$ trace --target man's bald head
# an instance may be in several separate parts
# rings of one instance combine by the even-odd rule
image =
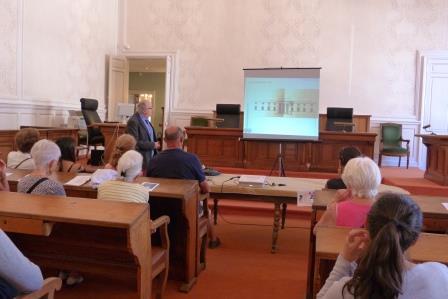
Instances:
[[[182,148],[182,144],[184,139],[184,134],[183,130],[179,127],[175,126],[170,126],[165,129],[165,136],[164,138],[168,148],[172,148],[177,147]]]

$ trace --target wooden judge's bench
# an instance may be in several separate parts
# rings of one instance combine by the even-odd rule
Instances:
[[[421,137],[423,143],[427,148],[427,156],[426,169],[424,177],[427,179],[439,184],[447,186],[448,184],[448,135],[437,135],[421,134],[417,134],[416,137]]]
[[[319,140],[315,141],[300,140],[294,141],[242,140],[243,134],[242,128],[185,127],[188,137],[188,151],[198,155],[202,163],[208,166],[236,167],[241,168],[271,169],[278,158],[280,142],[286,171],[310,171],[337,172],[339,165],[339,152],[342,147],[355,146],[359,148],[364,155],[373,158],[376,133],[369,133],[370,121],[370,115],[353,115],[353,121],[355,125],[354,132],[340,132],[320,131]],[[326,128],[326,114],[320,114],[320,128]]]

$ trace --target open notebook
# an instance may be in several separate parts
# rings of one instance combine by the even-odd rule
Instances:
[[[64,184],[66,185],[75,186],[79,186],[83,185],[91,179],[91,175],[78,175],[69,181]]]

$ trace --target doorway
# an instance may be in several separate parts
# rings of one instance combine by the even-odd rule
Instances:
[[[424,51],[419,53],[418,80],[420,107],[421,133],[447,134],[448,130],[448,51]],[[425,147],[419,139],[419,168],[426,169],[426,145]]]
[[[156,131],[157,137],[163,137],[163,131],[169,121],[169,116],[171,104],[174,100],[175,74],[174,64],[176,57],[174,53],[150,54],[136,54],[126,53],[125,56],[109,56],[109,72],[107,106],[107,119],[110,121],[120,121],[119,117],[117,113],[117,105],[121,103],[128,104],[136,104],[139,100],[144,99],[151,100],[152,106],[151,121]]]
[[[161,138],[163,134],[164,124],[164,118],[166,75],[166,59],[162,58],[128,58],[129,66],[129,78],[128,99],[128,103],[135,104],[144,99],[151,102],[152,110],[150,120],[154,127],[158,138]]]

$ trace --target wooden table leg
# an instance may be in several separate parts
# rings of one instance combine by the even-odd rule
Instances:
[[[287,203],[282,203],[282,220],[281,229],[284,229],[286,217],[287,205]]]
[[[272,242],[271,253],[276,253],[277,249],[277,245],[278,233],[280,225],[280,204],[279,202],[275,202],[274,205],[274,220],[273,227]]]
[[[182,283],[180,287],[179,286],[179,291],[184,293],[188,293],[195,284],[197,282],[197,278],[195,277],[193,277],[190,281]]]
[[[310,228],[309,242],[308,263],[308,268],[307,287],[306,298],[308,299],[312,299],[313,297],[314,282],[315,264],[315,250],[316,252],[315,236],[313,231],[316,223],[317,221],[317,210],[313,208],[312,210]]]
[[[220,201],[216,198],[214,198],[213,201],[214,202],[213,209],[214,221],[214,225],[217,225],[218,213],[218,201]]]

